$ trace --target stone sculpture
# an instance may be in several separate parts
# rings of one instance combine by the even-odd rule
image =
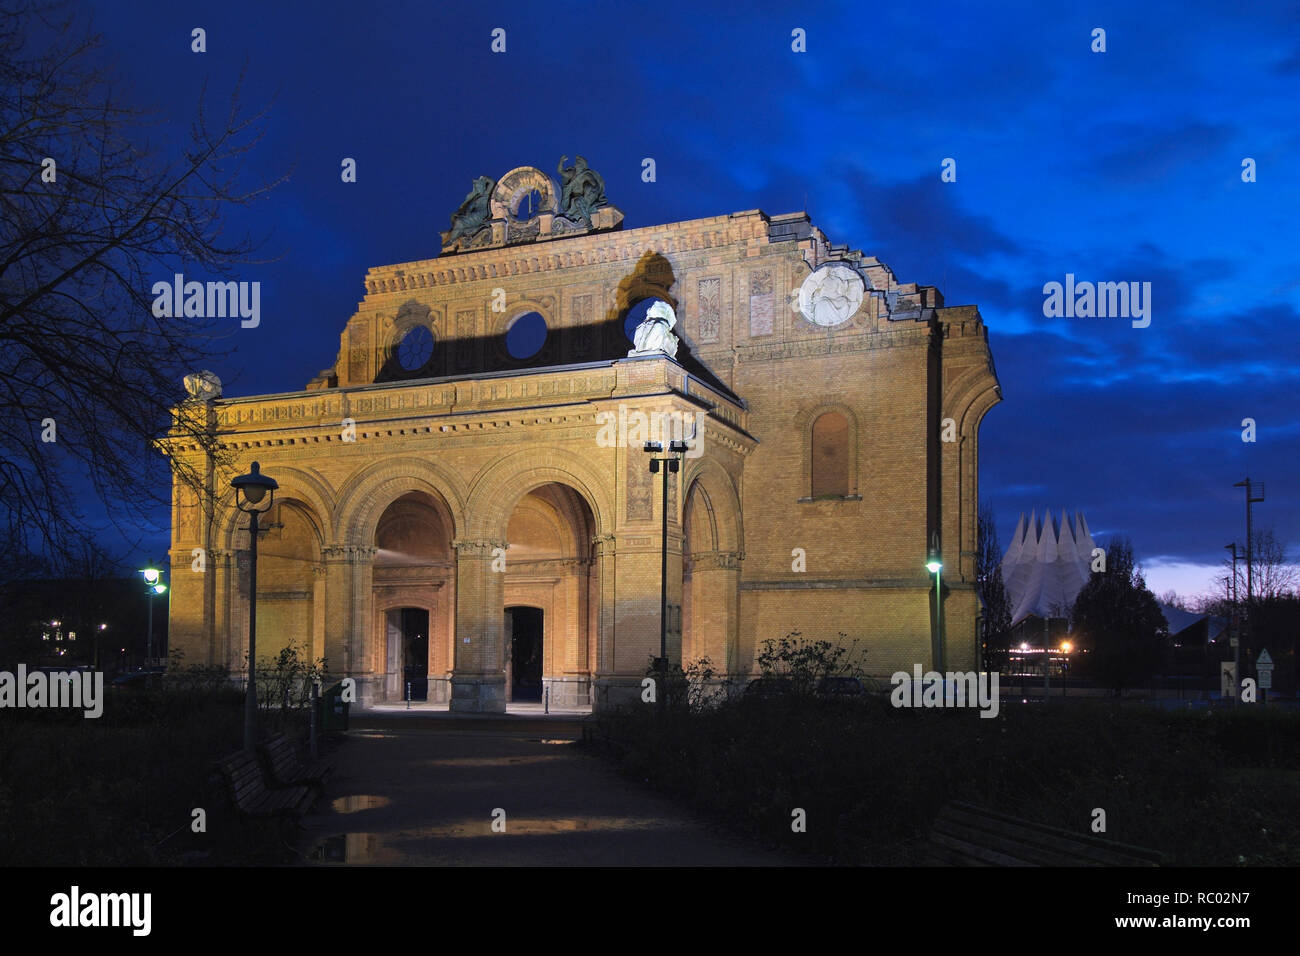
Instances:
[[[184,376],[183,384],[192,401],[208,402],[221,397],[222,393],[222,382],[216,374],[207,369]]]
[[[471,236],[488,223],[490,219],[490,202],[496,181],[483,175],[475,179],[471,190],[451,218],[451,227],[444,241],[444,245],[450,245],[463,236]]]
[[[664,353],[675,358],[679,341],[672,331],[676,323],[674,311],[666,302],[656,301],[647,311],[646,317],[637,327],[634,334],[634,349],[628,352],[629,356],[658,353]]]
[[[603,178],[588,166],[584,156],[575,156],[574,166],[565,167],[566,156],[562,156],[557,168],[561,181],[560,212],[568,219],[591,226],[591,213],[596,209],[609,203],[605,195],[605,184]]]

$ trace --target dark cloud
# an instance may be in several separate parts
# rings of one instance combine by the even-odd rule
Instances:
[[[1090,134],[1099,144],[1101,152],[1088,162],[1098,175],[1115,182],[1126,184],[1159,182],[1183,171],[1184,167],[1205,162],[1229,147],[1239,131],[1229,124],[1198,122],[1170,128],[1159,125],[1127,123],[1102,125],[1093,129]]]

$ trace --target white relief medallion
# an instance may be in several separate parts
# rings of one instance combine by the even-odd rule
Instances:
[[[856,313],[862,302],[865,290],[862,278],[854,269],[842,263],[832,263],[818,269],[806,278],[799,289],[799,308],[802,315],[814,324],[825,327],[837,326],[847,321]]]

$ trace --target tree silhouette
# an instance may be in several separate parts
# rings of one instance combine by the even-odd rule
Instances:
[[[1071,625],[1085,653],[1081,658],[1089,675],[1114,689],[1117,695],[1126,687],[1142,682],[1154,674],[1167,648],[1168,633],[1167,624],[1154,596],[1146,586],[1142,573],[1135,566],[1131,543],[1125,538],[1113,538],[1107,546],[1105,571],[1093,571],[1076,599],[1071,612]]]
[[[1002,553],[997,536],[995,516],[991,506],[986,502],[980,505],[977,521],[976,582],[978,594],[982,607],[984,668],[991,670],[1001,670],[1007,662],[1011,639],[1011,612],[1010,599],[1003,581],[1001,569]]]
[[[179,272],[227,279],[257,246],[251,239],[222,236],[226,210],[259,199],[273,184],[246,185],[242,157],[259,138],[254,125],[264,115],[240,116],[238,84],[225,115],[210,123],[202,96],[188,138],[163,135],[161,148],[141,138],[153,120],[146,112],[119,101],[112,74],[97,65],[98,36],[82,34],[52,6],[0,0],[0,523],[22,549],[55,555],[89,537],[78,512],[76,485],[87,482],[121,530],[171,496],[171,474],[151,444],[172,427],[209,446],[201,418],[169,415],[183,397],[182,378],[222,354],[218,337],[233,328],[228,319],[154,316],[152,285]],[[180,463],[177,478],[198,487],[204,478]]]

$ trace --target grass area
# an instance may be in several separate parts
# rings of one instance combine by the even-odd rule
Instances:
[[[1111,701],[1059,701],[1046,705],[1004,705],[997,718],[987,719],[970,710],[899,710],[880,698],[852,701],[737,699],[707,711],[670,710],[661,721],[650,707],[597,720],[599,748],[628,774],[680,799],[733,830],[781,847],[842,864],[919,865],[932,822],[947,801],[962,800],[1088,835],[1095,807],[1106,810],[1106,838],[1159,850],[1169,865],[1294,865],[1300,862],[1300,822],[1293,811],[1300,793],[1300,714],[1274,709],[1169,711]],[[797,807],[807,812],[807,833],[792,833],[791,813]]]
[[[84,866],[277,863],[292,857],[274,823],[242,822],[229,810],[224,791],[210,782],[213,761],[242,746],[242,692],[225,689],[112,692],[100,719],[84,719],[79,711],[7,710],[0,716],[0,864],[11,866]],[[191,832],[192,810],[206,810],[206,833]],[[280,729],[278,713],[264,715],[263,733]]]

